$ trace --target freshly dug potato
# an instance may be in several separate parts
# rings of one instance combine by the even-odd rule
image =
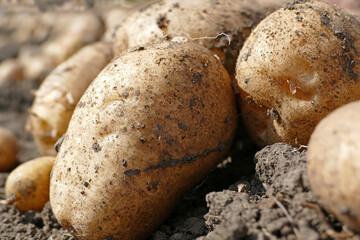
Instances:
[[[120,27],[116,30],[115,55],[127,49],[131,49],[139,45],[166,39],[170,40],[180,38],[186,38],[200,44],[209,49],[219,57],[230,74],[233,75],[237,58],[244,41],[249,35],[253,27],[266,15],[260,11],[261,7],[253,0],[236,1],[230,0],[215,1],[211,0],[199,0],[195,1],[191,0],[166,0],[162,2],[157,3],[142,11],[140,11],[127,18]]]
[[[335,110],[322,120],[316,127],[310,138],[307,155],[309,181],[314,192],[317,193],[322,203],[344,223],[354,230],[360,231],[360,165],[359,161],[360,157],[360,101],[356,101],[345,105]]]
[[[355,63],[360,61],[359,53],[360,45],[360,24],[358,20],[347,12],[332,5],[318,1],[305,0],[287,4],[281,9],[271,14],[256,27],[245,43],[237,61],[236,76],[241,95],[241,109],[243,121],[251,136],[259,146],[280,142],[285,142],[295,146],[307,144],[311,133],[318,122],[334,109],[348,102],[360,99],[359,82],[360,65]]]
[[[0,127],[0,172],[6,171],[10,169],[15,163],[18,151],[19,151],[19,147],[18,142],[14,134],[9,130],[2,127]]]
[[[70,58],[61,64],[44,80],[39,89],[35,94],[35,98],[31,108],[27,126],[27,130],[31,131],[33,135],[38,148],[42,155],[55,156],[56,152],[53,147],[57,140],[65,133],[74,109],[80,98],[92,81],[105,66],[109,63],[112,58],[112,44],[104,42],[100,42],[86,46]]]
[[[229,76],[218,59],[206,49],[197,44],[166,42],[158,45],[138,48],[114,59],[99,75],[92,83],[81,98],[74,112],[53,169],[50,190],[50,200],[53,211],[59,223],[79,239],[144,239],[155,230],[170,212],[178,199],[195,185],[225,157],[232,141],[237,123],[236,103]]]
[[[10,173],[6,181],[5,185],[5,189],[6,199],[5,203],[12,204],[20,211],[37,210],[42,210],[44,206],[49,200],[49,195],[50,173],[52,169],[55,159],[56,158],[47,156],[45,157],[37,158],[26,162],[21,164]],[[0,203],[4,203],[3,201]]]

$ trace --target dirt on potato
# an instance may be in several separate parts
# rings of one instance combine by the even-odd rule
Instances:
[[[222,239],[226,240],[239,239],[345,239],[360,239],[360,235],[350,231],[322,208],[309,186],[306,169],[306,149],[295,149],[289,145],[278,143],[259,150],[243,130],[239,129],[229,157],[190,192],[181,199],[171,214],[157,230],[151,235],[150,240],[185,240],[189,239],[208,240]],[[7,82],[0,86],[0,126],[7,128],[14,132],[19,141],[20,149],[15,167],[21,163],[40,156],[30,133],[25,131],[25,125],[33,99],[32,90],[39,88],[39,82],[26,80],[15,82]],[[0,205],[0,240],[20,239],[75,240],[73,236],[59,225],[53,214],[49,202],[42,211],[19,212],[15,207]],[[4,185],[9,172],[0,173],[0,199],[5,199]]]
[[[225,159],[223,163],[195,188],[182,198],[172,213],[160,227],[149,239],[154,240],[172,240],[197,239],[202,240],[229,239],[360,239],[360,236],[350,231],[324,210],[318,203],[316,198],[309,188],[306,170],[306,149],[296,149],[286,144],[278,143],[259,150],[243,131],[239,130],[229,158]],[[37,82],[23,81],[0,86],[0,125],[14,131],[19,140],[21,150],[18,156],[18,164],[39,156],[31,135],[24,130],[25,123],[32,100],[31,89],[37,88]],[[54,239],[69,240],[75,238],[58,224],[53,215],[49,203],[41,212],[31,211],[22,213],[12,206],[0,206],[0,239]],[[0,173],[0,199],[4,198],[4,186],[8,173]]]

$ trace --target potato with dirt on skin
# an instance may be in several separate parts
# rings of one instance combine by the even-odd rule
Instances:
[[[13,170],[9,175],[6,180],[5,187],[6,200],[2,200],[0,204],[12,204],[20,211],[38,210],[42,210],[44,206],[49,200],[49,195],[50,173],[52,169],[55,159],[55,157],[46,156],[46,157],[37,158],[23,163]]]
[[[19,151],[19,146],[18,141],[15,135],[9,130],[5,128],[1,127],[0,128],[0,172],[6,171],[8,170],[15,164],[17,155]]]
[[[74,112],[54,166],[51,179],[50,200],[54,214],[59,223],[79,239],[144,239],[156,229],[171,211],[175,204],[184,193],[192,188],[225,157],[230,147],[237,124],[236,102],[229,75],[215,56],[199,45],[188,43],[165,42],[154,46],[139,47],[115,58],[99,75],[92,83],[81,98]]]
[[[201,45],[209,49],[220,58],[223,64],[231,76],[233,76],[236,60],[244,41],[249,35],[252,29],[265,15],[266,11],[254,0],[244,0],[240,1],[226,0],[217,1],[209,0],[165,0],[154,4],[144,10],[135,13],[127,18],[119,27],[116,31],[114,53],[118,54],[125,50],[134,48],[138,45],[161,41],[165,39],[170,40],[178,38],[185,38]]]
[[[295,146],[306,145],[314,128],[319,121],[334,109],[348,102],[360,99],[360,83],[359,79],[360,67],[360,57],[358,53],[360,49],[360,23],[355,17],[336,6],[318,1],[302,0],[286,5],[281,9],[271,14],[258,25],[246,41],[240,53],[237,64],[236,73],[241,99],[241,115],[244,123],[253,140],[260,146],[280,142],[285,142]]]
[[[323,119],[316,127],[309,141],[307,156],[307,161],[309,181],[313,190],[327,209],[334,213],[339,219],[353,230],[360,231],[360,161],[359,163],[360,155],[360,101],[356,101],[345,105],[335,110]]]
[[[53,156],[57,155],[53,144],[65,133],[74,109],[80,98],[92,81],[98,74],[112,59],[112,44],[105,42],[99,42],[86,46],[70,58],[58,66],[43,82],[35,93],[35,98],[31,108],[27,124],[26,129],[32,133],[35,141],[39,150],[42,155]]]

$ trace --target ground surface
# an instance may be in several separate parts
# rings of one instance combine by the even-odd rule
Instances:
[[[233,239],[360,239],[360,235],[356,235],[345,228],[318,205],[316,198],[309,188],[306,171],[306,151],[297,150],[285,144],[277,144],[266,147],[259,151],[247,137],[240,130],[231,153],[231,157],[226,160],[201,183],[181,200],[164,224],[149,238],[155,240],[169,239],[173,240],[196,239],[202,240]],[[18,164],[39,156],[31,136],[24,129],[27,117],[27,111],[32,101],[31,89],[37,89],[37,82],[23,81],[16,83],[10,83],[0,86],[0,126],[12,129],[20,141],[21,150],[18,159]],[[68,232],[59,225],[54,217],[48,203],[42,212],[31,212],[21,213],[11,206],[0,206],[0,239],[74,239]],[[0,198],[4,198],[4,185],[8,173],[0,173]]]

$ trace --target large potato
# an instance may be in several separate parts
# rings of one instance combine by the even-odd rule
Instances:
[[[124,50],[133,48],[139,45],[165,39],[186,38],[202,45],[217,54],[230,74],[233,75],[235,67],[236,59],[245,39],[249,36],[251,30],[264,16],[265,11],[260,11],[261,7],[253,0],[244,0],[240,1],[226,0],[219,1],[207,0],[166,0],[162,2],[157,3],[142,11],[136,13],[126,19],[116,32],[116,42],[115,53],[119,53]]]
[[[92,83],[81,98],[74,112],[53,169],[50,191],[50,200],[53,211],[59,223],[79,239],[143,239],[156,229],[169,213],[180,196],[193,187],[226,156],[232,140],[237,123],[236,103],[229,76],[218,59],[200,45],[169,42],[149,47],[141,47],[118,57],[109,64]]]
[[[70,58],[58,66],[44,81],[36,92],[34,101],[31,108],[27,126],[27,130],[31,131],[33,135],[38,148],[42,155],[55,156],[56,152],[53,147],[57,140],[65,133],[74,109],[80,98],[92,81],[105,66],[109,63],[112,58],[112,45],[104,42],[99,42],[94,44],[86,46]]]
[[[314,192],[318,194],[322,203],[342,221],[351,228],[360,232],[360,161],[360,101],[356,101],[345,105],[336,110],[323,119],[316,127],[310,138],[307,155],[309,181]]]
[[[360,24],[358,20],[347,12],[329,4],[311,0],[309,1],[296,1],[271,14],[256,27],[245,43],[240,53],[237,64],[236,75],[241,94],[241,109],[243,121],[253,139],[261,146],[278,142],[284,142],[294,145],[306,145],[315,126],[320,120],[334,109],[346,103],[360,98],[360,84],[359,79],[360,65],[355,63],[360,61],[359,53],[360,45]]]

